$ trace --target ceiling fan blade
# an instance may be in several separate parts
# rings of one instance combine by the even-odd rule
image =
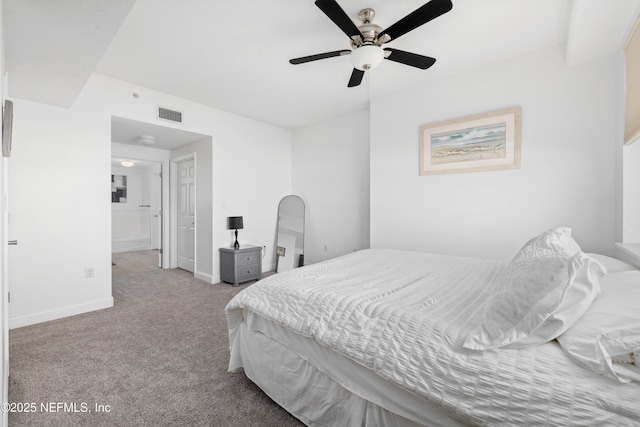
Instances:
[[[362,81],[365,72],[361,70],[354,68],[348,84],[348,87],[354,87],[360,85]]]
[[[392,41],[393,40],[438,17],[451,10],[453,6],[451,0],[432,0],[398,21],[380,33],[377,39],[382,39],[383,35],[388,35]]]
[[[435,58],[425,56],[413,53],[391,48],[387,48],[383,50],[390,53],[385,59],[411,66],[425,70],[430,67],[436,62]]]
[[[338,51],[335,51],[318,54],[312,55],[291,59],[289,61],[290,63],[295,65],[313,61],[350,54],[352,52],[349,50],[342,50]]]
[[[349,38],[358,37],[362,40],[364,39],[363,35],[355,24],[338,4],[335,0],[316,0],[315,5],[320,8]]]

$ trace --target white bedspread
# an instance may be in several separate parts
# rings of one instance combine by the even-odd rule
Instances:
[[[243,318],[243,310],[248,310],[332,349],[375,372],[379,376],[425,398],[456,418],[470,425],[619,425],[640,425],[640,383],[618,383],[576,366],[555,342],[527,349],[511,350],[471,351],[460,347],[465,337],[482,316],[482,302],[490,288],[492,279],[504,263],[497,261],[390,250],[365,250],[336,259],[268,277],[240,292],[227,306],[230,346],[233,347],[237,329]]]

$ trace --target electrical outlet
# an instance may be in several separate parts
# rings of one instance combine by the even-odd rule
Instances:
[[[93,267],[86,267],[85,270],[85,278],[94,278],[95,276],[95,271]]]

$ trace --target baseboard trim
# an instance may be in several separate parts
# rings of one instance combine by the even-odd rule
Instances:
[[[208,283],[216,283],[212,280],[214,279],[212,275],[210,274],[204,273],[197,271],[194,273],[194,277],[197,279],[202,280]]]
[[[54,310],[47,311],[21,316],[9,318],[9,328],[13,329],[67,317],[107,308],[113,307],[114,303],[113,296],[105,299],[90,301],[85,303]]]

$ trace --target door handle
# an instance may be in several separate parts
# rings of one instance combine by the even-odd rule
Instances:
[[[18,245],[18,241],[16,240],[9,240],[8,243],[8,245]]]

